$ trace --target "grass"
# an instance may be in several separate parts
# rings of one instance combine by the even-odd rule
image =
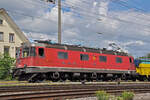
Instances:
[[[122,96],[113,96],[107,93],[105,92],[107,91],[98,91],[97,90],[96,95],[98,99],[99,100],[133,100],[134,96],[134,93],[132,92],[128,92],[124,91],[121,95]]]
[[[108,94],[104,91],[98,91],[97,90],[96,95],[98,98],[98,100],[109,100],[109,96],[110,98],[109,94]]]
[[[127,91],[123,92],[121,96],[123,99],[124,100],[133,100],[134,94],[133,92],[125,92]]]

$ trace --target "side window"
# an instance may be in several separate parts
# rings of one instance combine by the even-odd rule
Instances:
[[[0,41],[3,41],[4,37],[4,33],[2,32],[0,32]]]
[[[105,56],[99,56],[99,61],[102,62],[107,62],[107,57]]]
[[[11,43],[12,42],[16,42],[14,41],[14,37],[15,37],[13,33],[10,33],[9,36],[9,42]]]
[[[39,48],[38,50],[38,54],[40,57],[44,57],[44,48]]]
[[[116,63],[122,63],[122,58],[118,57],[116,57]]]
[[[1,18],[0,20],[0,25],[4,24],[3,23],[3,20]]]
[[[58,58],[61,59],[68,59],[68,53],[66,52],[58,52]]]
[[[129,62],[132,63],[133,63],[132,58],[129,58]]]
[[[30,50],[30,56],[36,56],[36,51],[35,47],[31,47]]]
[[[4,46],[4,54],[8,54],[9,56],[10,52],[10,47],[8,46]]]
[[[89,60],[89,56],[86,54],[80,54],[80,60],[84,61]]]

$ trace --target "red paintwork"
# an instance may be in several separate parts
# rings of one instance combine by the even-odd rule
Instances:
[[[16,67],[19,68],[23,68],[25,63],[27,66],[28,67],[32,66],[39,67],[60,67],[77,68],[83,68],[100,69],[104,69],[121,70],[135,70],[133,59],[133,57],[131,56],[124,56],[114,55],[106,54],[94,53],[86,52],[74,51],[58,49],[54,48],[36,47],[36,56],[34,57],[30,57],[22,58],[22,53],[20,53],[20,57],[18,59],[20,60],[20,64],[17,59]],[[68,52],[68,58],[67,60],[61,59],[59,59],[57,55],[58,51]],[[39,57],[38,54],[38,48],[44,48],[45,52],[45,57]],[[89,60],[87,61],[81,61],[80,58],[80,54],[88,54],[89,56]],[[99,56],[102,55],[107,56],[107,62],[100,62],[99,60]],[[122,63],[116,63],[116,57],[121,57],[122,59]],[[129,62],[129,58],[132,58],[132,63]],[[97,59],[93,59],[93,55],[95,58]]]

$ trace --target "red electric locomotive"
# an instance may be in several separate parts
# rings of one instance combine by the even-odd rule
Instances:
[[[135,74],[135,70],[134,61],[133,57],[128,55],[127,53],[114,51],[112,50],[100,49],[84,47],[72,45],[56,44],[51,43],[49,42],[41,41],[37,41],[37,43],[30,44],[26,44],[22,45],[18,51],[17,56],[16,67],[13,71],[13,75],[14,77],[18,77],[19,80],[26,80],[30,82],[33,82],[45,80],[60,81],[60,80],[65,81],[66,79],[71,81],[82,80],[92,81],[93,80],[107,80],[111,79],[112,80],[121,78],[122,79],[131,79],[135,80],[134,76]]]

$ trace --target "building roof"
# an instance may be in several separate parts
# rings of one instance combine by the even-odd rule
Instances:
[[[0,9],[0,14],[2,14],[5,18],[6,21],[15,32],[21,40],[25,43],[29,43],[29,40],[28,39],[20,29],[9,15],[5,9],[3,8]]]

